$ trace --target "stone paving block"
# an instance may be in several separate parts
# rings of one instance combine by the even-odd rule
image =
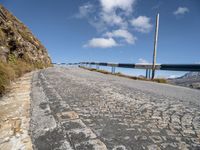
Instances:
[[[92,131],[90,128],[83,128],[81,129],[74,129],[67,132],[68,135],[71,141],[73,141],[74,144],[77,144],[81,142],[88,141],[88,140],[96,138],[96,136]]]
[[[63,144],[57,149],[62,150],[74,150],[71,145],[68,141],[64,141],[60,142]]]
[[[176,149],[174,150],[178,149],[183,150],[187,150],[187,146],[185,146],[185,143],[180,143],[179,147],[176,143],[170,142],[172,143],[166,142],[162,143],[161,142],[161,147],[160,145],[161,149]]]
[[[79,117],[77,113],[73,111],[69,111],[65,112],[57,113],[57,116],[60,121],[71,120],[78,119]]]
[[[163,141],[161,137],[159,136],[150,136],[150,139],[155,143],[161,143]]]
[[[67,131],[68,130],[77,129],[84,128],[87,126],[81,121],[83,120],[77,119],[76,120],[72,120],[68,121],[62,123],[63,128]]]
[[[113,150],[127,150],[127,149],[124,145],[120,145],[118,146],[114,146]]]
[[[98,139],[93,139],[95,140],[91,140],[77,144],[75,146],[76,150],[107,150],[107,148],[105,144]]]
[[[151,145],[147,146],[148,150],[161,150],[159,146],[157,145]]]
[[[147,136],[143,136],[140,135],[136,136],[135,135],[135,140],[139,140],[139,141],[143,140],[147,140],[148,139]]]

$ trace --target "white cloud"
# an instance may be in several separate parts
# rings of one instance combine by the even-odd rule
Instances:
[[[189,9],[186,7],[178,7],[176,11],[173,12],[175,16],[176,15],[182,15],[189,12]]]
[[[88,20],[89,24],[95,28],[99,33],[104,31],[107,30],[107,27],[106,27],[104,22],[100,20],[96,19],[95,20],[89,19]]]
[[[100,7],[89,2],[79,7],[79,13],[74,16],[77,18],[83,18],[87,19],[89,24],[96,28],[98,32],[99,31],[101,32],[111,27],[119,27],[125,29],[127,29],[129,24],[128,19],[131,15],[132,17],[133,7],[137,0],[98,0],[100,5]]]
[[[153,26],[150,22],[150,18],[145,16],[140,16],[137,18],[133,19],[130,21],[132,26],[136,29],[135,30],[143,33],[147,33],[150,32]]]
[[[118,29],[120,30],[116,30],[112,32],[108,32],[104,34],[104,36],[112,38],[113,37],[117,37],[124,38],[126,42],[130,44],[134,44],[137,38],[132,35],[131,33],[126,30],[122,29]]]
[[[84,47],[99,48],[108,48],[118,46],[117,42],[112,38],[94,38],[90,40],[89,40],[87,44],[85,45],[84,46]]]
[[[140,64],[145,64],[150,63],[148,61],[142,58],[139,58],[138,60]]]
[[[106,4],[100,7],[98,7],[90,3],[87,3],[83,5],[79,7],[79,13],[75,15],[75,17],[80,19],[83,18],[87,19],[89,24],[96,28],[97,30],[101,32],[109,28],[110,27],[118,26],[122,28],[127,28],[128,24],[128,23],[124,17],[123,13],[124,14],[128,14],[128,12],[132,10],[132,7],[130,5],[128,10],[122,10],[119,15],[116,10],[118,8],[120,9],[121,6],[112,6],[112,9],[109,11],[105,11],[107,10],[103,8],[106,7]],[[125,0],[125,4],[126,3],[127,3],[126,1],[135,1],[133,0]],[[123,6],[122,8],[127,8],[128,6],[127,7]],[[103,2],[101,4],[101,0],[99,0],[101,5]],[[110,0],[109,1],[110,3]]]
[[[131,44],[135,44],[135,41],[138,39],[128,31],[128,29],[130,24],[129,19],[131,18],[134,6],[137,0],[98,0],[100,5],[100,7],[89,2],[84,4],[83,5],[79,7],[79,12],[76,16],[76,18],[82,19],[83,18],[87,20],[90,25],[96,28],[98,32],[102,35],[102,37],[96,38],[94,38],[88,41],[84,46],[85,47],[94,47],[105,48],[117,46],[122,45],[125,43]],[[117,30],[111,31],[118,28],[120,30]],[[104,32],[105,34],[102,33]]]
[[[101,5],[101,9],[102,9],[100,13],[100,18],[109,26],[115,26],[113,25],[119,26],[125,28],[127,28],[128,24],[126,20],[125,18],[124,20],[124,16],[126,16],[130,15],[133,10],[133,4],[137,1],[135,0],[99,0]],[[119,12],[120,9],[120,14]]]
[[[114,12],[108,13],[102,12],[100,16],[101,16],[102,21],[104,21],[107,25],[112,26],[116,25],[121,27],[125,27],[123,28],[127,27],[127,23],[122,17],[118,15]]]
[[[109,13],[116,10],[116,9],[120,9],[128,12],[132,12],[132,7],[136,0],[100,0],[101,6],[102,4],[103,11]]]
[[[85,4],[79,7],[79,12],[76,16],[75,14],[75,17],[80,18],[88,17],[88,16],[93,10],[94,6],[92,4],[88,3]]]

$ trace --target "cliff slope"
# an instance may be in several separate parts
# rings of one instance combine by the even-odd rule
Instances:
[[[0,6],[0,95],[5,91],[6,87],[9,83],[9,82],[15,78],[20,76],[25,73],[35,69],[36,68],[44,68],[50,66],[51,66],[51,61],[50,57],[49,57],[46,49],[41,43],[21,21],[20,21],[6,9],[1,5]]]
[[[48,65],[52,62],[51,61],[45,48],[38,39],[34,37],[30,30],[22,23],[7,10],[2,6],[0,4],[0,57],[2,61],[7,62],[9,57],[9,54],[13,54],[18,58],[22,58],[31,59],[29,60],[33,63],[39,62],[37,63],[43,63],[44,65]]]

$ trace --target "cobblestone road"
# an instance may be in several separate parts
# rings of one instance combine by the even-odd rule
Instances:
[[[93,149],[102,150],[106,149],[115,150],[140,150],[145,149],[154,150],[159,149],[179,149],[183,150],[190,149],[200,149],[200,91],[186,88],[141,81],[137,81],[114,76],[110,75],[106,75],[77,68],[59,68],[57,67],[44,70],[35,74],[33,78],[32,97],[32,103],[31,132],[33,144],[35,149],[65,149],[88,150]]]

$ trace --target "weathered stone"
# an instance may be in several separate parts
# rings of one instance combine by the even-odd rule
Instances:
[[[106,145],[99,140],[97,139],[93,139],[95,140],[89,140],[89,141],[78,144],[74,147],[76,147],[76,150],[90,150],[88,149],[95,150],[107,150],[107,149]]]
[[[65,120],[72,120],[80,118],[79,117],[77,113],[73,111],[68,111],[70,112],[62,112],[57,114],[58,117],[60,121]]]
[[[91,139],[97,138],[96,137],[96,136],[92,131],[90,128],[84,128],[80,129],[75,129],[68,131],[68,134],[71,141],[73,141],[74,144],[75,142],[75,144],[90,140]]]
[[[49,66],[51,65],[51,61],[49,56],[48,55],[47,51],[38,39],[34,37],[30,30],[21,22],[6,9],[1,5],[0,6],[0,14],[5,16],[4,17],[0,17],[0,23],[1,21],[0,28],[1,36],[2,36],[0,40],[0,60],[6,62],[7,62],[9,55],[13,53],[16,58],[24,58],[28,63],[32,62],[35,63],[39,63],[45,67],[45,66]]]
[[[29,118],[30,118],[29,114],[30,106],[30,92],[32,73],[29,73],[22,77],[17,81],[11,85],[11,92],[6,94],[5,96],[0,99],[0,149],[6,150],[15,149],[22,149],[22,146],[24,149],[31,150],[32,148],[32,144],[31,139],[28,133],[29,127]],[[23,82],[18,82],[19,80]]]

